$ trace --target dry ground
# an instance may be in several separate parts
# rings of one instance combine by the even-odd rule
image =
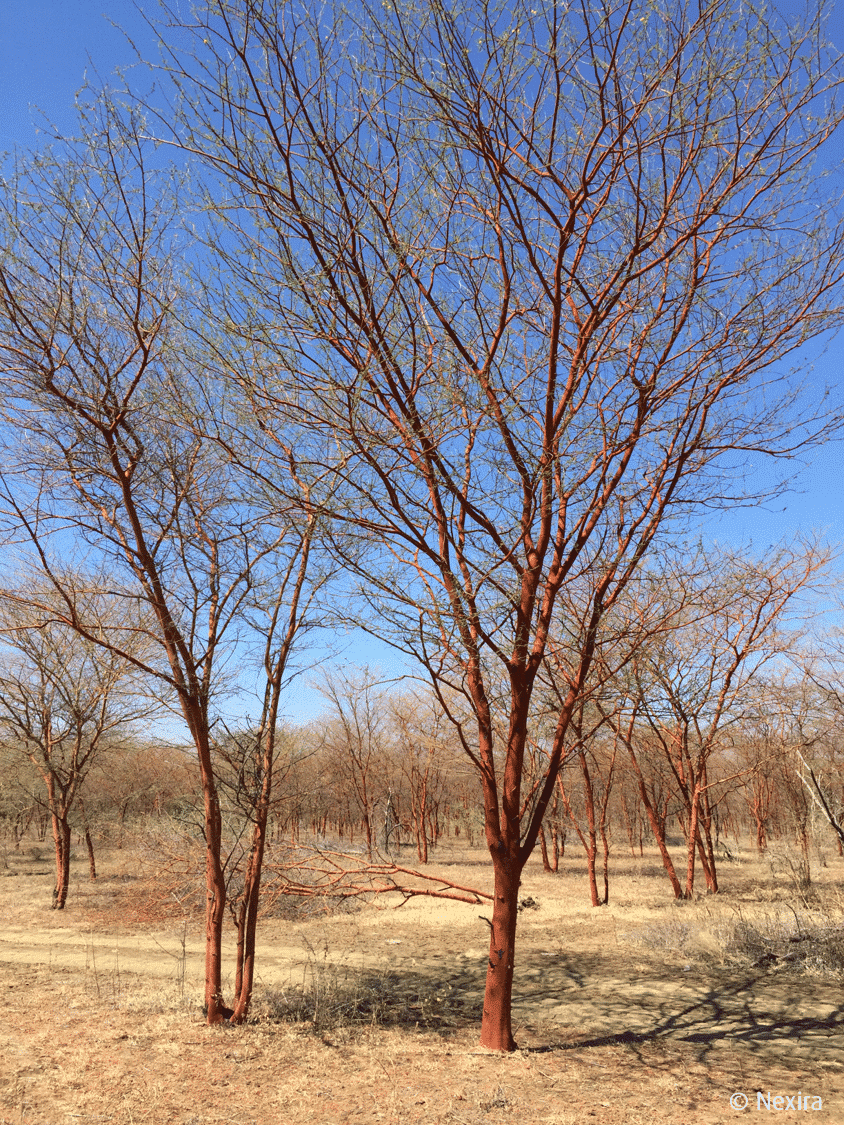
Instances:
[[[538,862],[526,871],[522,894],[537,904],[522,911],[514,1008],[520,1051],[507,1057],[478,1049],[487,928],[476,906],[422,899],[396,909],[384,901],[320,919],[262,921],[254,1024],[209,1031],[200,1012],[203,937],[199,920],[132,915],[139,896],[149,893],[132,852],[103,853],[98,883],[87,881],[85,859],[76,860],[68,910],[50,913],[49,848],[33,844],[0,851],[0,978],[6,1010],[0,1037],[0,1122],[29,1124],[399,1123],[410,1124],[843,1123],[844,1112],[844,989],[833,965],[798,942],[809,926],[830,928],[841,920],[844,865],[833,855],[807,897],[789,883],[787,848],[779,872],[746,851],[722,866],[722,895],[677,906],[655,857],[617,854],[608,908],[590,909],[581,859],[569,852],[559,875],[544,875]],[[454,845],[441,847],[428,870],[479,886],[489,883],[482,853]],[[756,1091],[776,1097],[820,1096],[823,1110],[757,1110]],[[735,1113],[728,1102],[735,1091],[750,1097],[747,1112]]]

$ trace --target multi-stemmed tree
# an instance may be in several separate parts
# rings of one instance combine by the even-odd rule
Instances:
[[[79,614],[49,541],[60,524],[72,524],[113,576],[116,592],[139,603],[159,660],[139,663],[178,702],[198,754],[205,803],[208,1020],[223,1018],[219,946],[225,899],[210,712],[226,640],[266,631],[266,670],[275,689],[298,624],[310,538],[320,515],[333,519],[333,551],[358,584],[344,614],[412,655],[426,671],[480,780],[495,890],[481,1043],[509,1050],[519,877],[539,834],[608,618],[618,612],[656,539],[680,530],[696,507],[739,497],[746,452],[790,453],[824,431],[781,361],[841,320],[842,226],[834,190],[814,159],[839,123],[839,63],[824,44],[820,16],[801,24],[727,2],[581,5],[390,3],[309,13],[285,0],[210,0],[163,42],[175,105],[156,108],[159,134],[188,154],[207,191],[197,235],[205,242],[206,324],[188,335],[180,311],[185,250],[173,244],[175,206],[151,197],[142,124],[110,110],[96,140],[67,163],[38,163],[12,186],[4,206],[0,278],[0,360],[9,379],[16,457],[6,501],[17,530],[36,545],[66,623],[92,642],[115,650],[106,633]],[[538,677],[553,652],[559,696],[527,806],[522,789]],[[265,822],[272,744],[254,775],[256,815]],[[244,1017],[249,991],[241,986],[233,1016]]]
[[[121,120],[105,105],[90,121],[85,141],[34,161],[6,186],[0,207],[0,361],[7,389],[3,494],[8,535],[29,544],[52,591],[28,602],[38,614],[75,632],[81,655],[104,654],[99,663],[135,667],[181,715],[196,753],[204,806],[206,918],[206,1008],[209,1022],[245,1019],[251,997],[258,895],[271,792],[276,719],[290,653],[312,596],[308,569],[318,515],[299,478],[299,504],[281,511],[224,447],[233,430],[218,388],[220,357],[187,330],[187,247],[175,218],[182,206],[170,176],[153,167],[136,118]],[[250,754],[252,835],[238,919],[238,959],[235,1001],[226,1007],[222,990],[222,933],[227,901],[222,853],[222,815],[213,755],[215,710],[231,688],[232,664],[257,653],[265,684],[261,719]],[[127,640],[124,620],[90,616],[91,600],[81,601],[65,562],[71,533],[101,580],[101,592],[117,595],[113,609],[128,608],[142,627],[140,647]],[[291,462],[275,476],[297,473]]]

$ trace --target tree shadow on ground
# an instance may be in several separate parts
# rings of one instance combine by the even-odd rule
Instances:
[[[844,1059],[844,1012],[839,985],[790,976],[670,967],[655,961],[634,969],[629,960],[580,955],[551,954],[524,952],[516,978],[513,1002],[514,1023],[523,1029],[520,1043],[525,1051],[542,1052],[624,1045],[632,1050],[657,1042],[678,1041],[702,1063],[712,1052],[739,1049],[803,1066],[822,1057]],[[438,1032],[443,1035],[480,1025],[485,971],[484,961],[460,959],[448,971],[433,965],[410,967],[403,965],[380,970],[355,970],[341,966],[314,968],[301,984],[273,991],[255,1019],[309,1022],[319,1031],[348,1026],[369,1026]]]
[[[525,1017],[539,1035],[544,1026],[536,1024],[544,1011],[547,1023],[569,1029],[570,1036],[532,1048],[534,1052],[565,1048],[592,1048],[620,1044],[634,1047],[657,1041],[682,1041],[702,1062],[714,1049],[739,1048],[758,1054],[769,1053],[804,1063],[830,1056],[844,1060],[844,1011],[840,983],[773,972],[741,973],[702,965],[672,966],[654,961],[632,968],[629,960],[559,955],[540,970],[532,985],[523,978],[514,997],[514,1012]]]

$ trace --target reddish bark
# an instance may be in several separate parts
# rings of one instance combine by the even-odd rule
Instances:
[[[56,883],[53,895],[52,909],[61,911],[65,908],[69,886],[70,849],[71,831],[67,818],[63,814],[53,811],[52,816],[52,824],[55,850],[56,870]]]
[[[519,882],[522,869],[519,859],[505,852],[503,842],[500,848],[492,850],[494,866],[494,899],[490,929],[489,951],[481,1029],[481,1044],[487,1048],[513,1052],[517,1047],[512,1032],[512,990],[515,962],[515,945],[518,909]]]
[[[623,737],[637,781],[642,802],[655,839],[661,854],[662,861],[672,887],[676,899],[683,899],[683,891],[667,847],[665,836],[664,820],[660,821],[648,791],[645,779],[635,754],[633,739],[633,725],[632,721]]]
[[[555,872],[557,869],[551,865],[548,852],[545,833],[543,824],[539,829],[539,841],[544,871],[549,872]]]
[[[453,13],[439,3],[419,22],[402,7],[357,5],[351,26],[341,6],[332,21],[254,4],[205,13],[190,27],[227,82],[186,99],[172,138],[230,180],[223,221],[233,199],[256,222],[232,231],[232,261],[242,285],[280,315],[283,365],[304,356],[280,397],[275,369],[258,391],[264,417],[300,404],[316,436],[312,458],[324,462],[327,445],[341,454],[349,532],[386,551],[385,569],[336,545],[385,617],[375,630],[415,652],[440,692],[460,689],[474,720],[453,720],[481,781],[495,893],[481,1043],[493,1049],[512,1049],[510,1010],[518,882],[549,805],[574,704],[585,693],[598,627],[607,608],[617,608],[676,500],[685,511],[714,461],[777,436],[768,413],[751,420],[731,403],[756,374],[839,315],[814,315],[839,277],[839,244],[821,235],[789,269],[789,288],[800,300],[783,302],[781,259],[760,257],[758,301],[713,320],[710,279],[724,296],[743,292],[749,268],[733,252],[748,231],[782,223],[781,168],[800,169],[838,123],[834,116],[795,136],[793,103],[772,94],[788,87],[779,72],[738,126],[719,109],[731,86],[758,76],[757,46],[771,42],[768,26],[745,24],[725,77],[715,47],[722,8],[678,9],[665,24],[667,51],[656,51],[638,22],[582,8],[578,26],[524,8],[516,21],[512,48],[502,55],[484,4]],[[520,841],[520,793],[534,684],[559,621],[565,620],[566,671],[547,774]],[[662,194],[643,189],[672,129],[678,152]],[[506,686],[505,737],[500,740],[489,703]],[[417,174],[407,184],[390,155],[415,153]],[[697,138],[711,135],[726,159],[702,162]],[[175,65],[186,90],[196,79],[190,52]],[[366,62],[346,67],[349,35],[359,38]],[[522,106],[525,81],[539,91],[536,119]],[[802,107],[827,80],[798,83]],[[395,96],[371,97],[389,72]],[[793,75],[794,44],[776,59]],[[394,114],[393,97],[413,107],[411,115]],[[648,99],[660,99],[660,114],[647,114]],[[570,80],[591,67],[589,84]]]

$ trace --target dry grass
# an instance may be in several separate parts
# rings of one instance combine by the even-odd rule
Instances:
[[[209,1030],[201,1016],[202,929],[194,914],[154,919],[157,889],[146,885],[131,852],[103,854],[100,883],[89,884],[80,858],[66,913],[49,913],[49,863],[34,853],[7,853],[0,885],[6,1023],[0,1031],[0,1119],[8,1123],[286,1123],[511,1124],[783,1122],[783,1114],[730,1111],[731,1092],[822,1095],[824,1110],[796,1117],[798,1122],[840,1123],[844,1114],[840,936],[835,927],[843,867],[835,857],[813,888],[813,908],[801,904],[787,878],[773,879],[768,864],[743,851],[722,865],[723,896],[676,905],[655,857],[618,856],[609,908],[589,908],[581,860],[567,854],[561,874],[549,877],[531,864],[525,877],[514,1009],[521,1051],[508,1057],[477,1049],[487,930],[476,908],[436,901],[357,906],[356,912],[309,921],[268,918],[262,922],[259,979],[251,1025]],[[482,855],[450,844],[431,868],[471,885],[487,878]],[[133,897],[145,916],[126,916]]]

